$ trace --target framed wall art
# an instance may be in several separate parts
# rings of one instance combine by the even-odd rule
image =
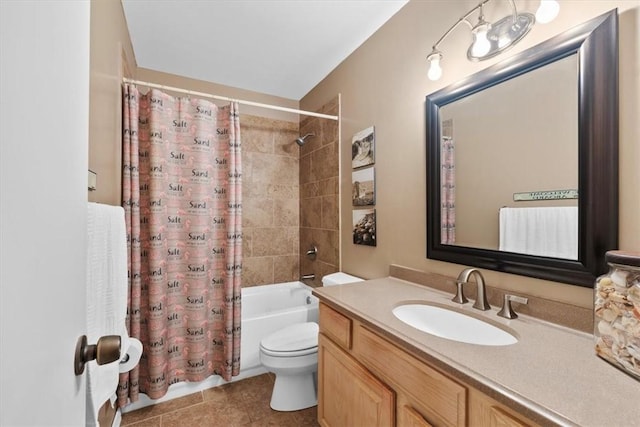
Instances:
[[[352,172],[352,206],[371,206],[375,205],[375,174],[374,167],[372,166],[357,170]]]
[[[353,210],[353,243],[356,244],[370,246],[376,246],[376,216],[375,209],[361,209],[357,210]]]
[[[355,134],[352,139],[352,168],[355,169],[371,165],[375,163],[375,134],[374,127],[371,126]]]

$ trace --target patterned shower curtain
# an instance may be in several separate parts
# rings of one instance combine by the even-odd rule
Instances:
[[[443,121],[442,128],[441,155],[441,244],[455,244],[455,145],[453,137],[453,124],[451,119]]]
[[[128,373],[121,374],[118,395],[118,406],[138,400],[138,393],[143,392],[153,399],[162,398],[171,384],[183,381],[198,382],[214,374],[228,380],[239,373],[240,349],[240,313],[242,241],[241,216],[241,155],[239,122],[237,103],[222,108],[204,100],[174,97],[157,90],[151,90],[143,96],[134,85],[125,85],[123,104],[123,196],[128,237],[129,289],[128,332],[142,341],[144,350],[139,366]]]

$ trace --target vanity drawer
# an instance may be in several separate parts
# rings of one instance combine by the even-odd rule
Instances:
[[[408,399],[425,414],[427,421],[436,426],[464,426],[466,422],[466,406],[467,392],[466,388],[430,367],[369,330],[358,323],[354,328],[353,353],[358,360],[387,383],[397,390],[398,394],[406,394]]]
[[[350,319],[322,303],[319,304],[319,324],[320,332],[323,333],[329,337],[336,343],[346,349],[351,349],[351,333],[352,327]]]

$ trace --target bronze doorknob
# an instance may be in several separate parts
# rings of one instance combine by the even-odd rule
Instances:
[[[110,335],[99,338],[97,343],[93,345],[87,345],[87,336],[83,334],[78,340],[76,347],[74,362],[74,369],[76,376],[80,375],[84,372],[85,364],[95,359],[98,365],[102,365],[110,363],[120,359],[121,341],[121,337],[117,335]]]

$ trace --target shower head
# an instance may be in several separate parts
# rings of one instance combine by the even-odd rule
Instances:
[[[295,142],[300,146],[302,146],[306,143],[306,139],[309,137],[313,137],[316,135],[313,133],[309,133],[299,138],[296,138]]]

